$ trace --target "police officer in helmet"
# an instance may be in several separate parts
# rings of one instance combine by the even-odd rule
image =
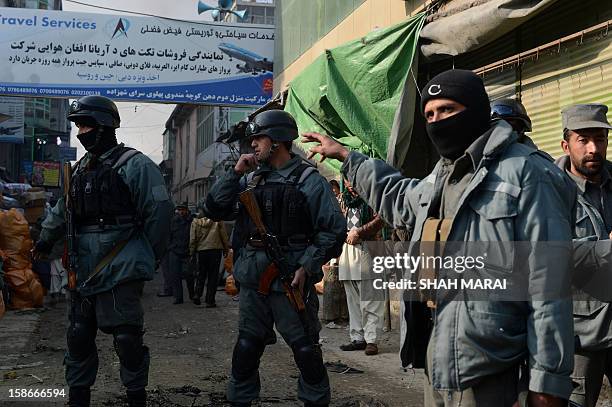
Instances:
[[[517,100],[509,98],[505,98],[491,102],[491,117],[492,121],[503,120],[507,121],[517,133],[518,137],[518,142],[522,143],[537,149],[531,138],[524,133],[532,131],[532,123],[523,104]]]
[[[69,312],[69,326],[67,334],[67,350],[64,361],[66,368],[65,375],[69,388],[69,406],[90,406],[90,388],[95,382],[98,365],[98,358],[95,340],[98,329],[114,337],[114,347],[120,362],[120,377],[125,387],[130,406],[145,406],[150,353],[143,341],[143,309],[141,301],[144,281],[153,279],[155,261],[160,258],[165,249],[173,207],[167,193],[163,178],[156,164],[143,154],[116,141],[115,130],[121,125],[117,107],[110,99],[100,96],[86,96],[72,103],[68,117],[78,128],[78,139],[88,152],[73,167],[70,192],[76,237],[77,263],[76,267],[77,287],[76,299]],[[65,199],[61,198],[43,223],[43,229],[34,251],[36,257],[48,252],[55,242],[65,238]]]
[[[232,367],[227,396],[233,406],[248,406],[259,396],[260,384],[258,368],[265,346],[276,342],[274,326],[292,349],[300,374],[298,382],[298,398],[308,406],[327,406],[330,400],[330,385],[318,343],[318,334],[321,327],[317,317],[318,301],[313,285],[322,278],[321,266],[338,255],[346,236],[346,222],[328,183],[313,167],[291,152],[292,141],[298,137],[298,128],[292,116],[281,110],[269,110],[258,114],[246,127],[245,135],[250,138],[254,154],[242,154],[233,170],[212,187],[203,208],[205,215],[214,220],[236,220],[234,233],[241,241],[241,254],[234,265],[234,277],[240,284],[240,305],[239,333],[233,354]],[[306,304],[306,322],[302,321],[288,299],[278,278],[273,280],[268,295],[258,293],[262,276],[271,262],[266,252],[265,245],[243,207],[235,212],[239,192],[252,187],[267,230],[278,238],[283,254],[294,273],[291,285],[300,289]]]

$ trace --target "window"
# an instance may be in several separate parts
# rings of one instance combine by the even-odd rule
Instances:
[[[247,18],[248,22],[254,24],[265,24],[274,25],[274,7],[266,7],[258,6],[260,7],[252,6],[247,6]]]
[[[50,99],[42,98],[25,98],[25,112],[24,110],[25,117],[32,126],[45,127],[50,127],[50,123],[49,123],[51,106]]]
[[[266,13],[265,24],[272,25],[276,24],[275,23],[275,9],[271,7],[267,7],[269,8],[266,8]]]
[[[183,153],[183,148],[184,140],[181,138],[182,134],[180,126],[177,130],[176,136],[179,142],[180,150],[179,155]],[[179,181],[182,176],[183,161],[178,156],[175,163],[178,164],[178,168],[177,175],[178,173],[177,181]]]
[[[207,189],[208,189],[205,181],[200,181],[197,183],[196,190],[196,205],[199,205],[206,197],[207,193]]]
[[[214,111],[212,107],[204,106],[198,106],[196,117],[197,123],[197,127],[196,131],[197,135],[196,149],[196,153],[199,153],[204,150],[213,143],[214,129]]]

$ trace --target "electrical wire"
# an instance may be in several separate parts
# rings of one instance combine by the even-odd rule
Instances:
[[[183,19],[163,16],[147,13],[132,11],[103,6],[91,4],[74,0],[63,0],[66,2],[77,4],[90,7],[123,13],[127,13],[131,14],[158,18],[171,21],[182,22],[204,25],[210,25],[213,21],[205,21],[205,22]],[[236,25],[224,23],[223,26],[226,27],[241,27],[240,25]]]
[[[165,122],[163,123],[150,125],[136,126],[121,126],[120,129],[137,129],[148,128],[165,126]]]
[[[126,10],[103,6],[91,4],[74,0],[64,0],[64,2],[67,2],[81,5],[94,8],[102,9],[110,11],[114,11],[123,13],[127,13],[144,16],[153,17],[174,21],[181,22],[193,22],[193,21],[162,16],[146,13]]]

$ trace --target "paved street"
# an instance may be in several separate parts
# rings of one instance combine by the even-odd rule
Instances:
[[[151,348],[152,360],[149,382],[150,406],[226,406],[224,394],[230,368],[232,351],[237,331],[238,304],[222,292],[217,293],[218,308],[208,309],[191,304],[171,305],[172,298],[159,298],[155,296],[159,280],[147,284],[145,291],[146,329],[145,342]],[[65,389],[62,361],[65,348],[65,302],[40,312],[9,312],[0,323],[0,406],[9,400],[11,406],[62,405],[66,399],[39,399],[35,402],[18,402],[16,398],[9,398],[11,389]],[[361,352],[341,352],[337,346],[348,338],[348,330],[324,328],[321,334],[325,362],[342,362],[350,367],[365,371],[361,374],[342,374],[330,372],[333,395],[332,406],[372,406],[422,406],[422,372],[402,372],[399,367],[397,329],[386,335],[379,345],[381,354],[368,358]],[[295,395],[297,372],[289,347],[279,337],[279,343],[268,347],[261,363],[262,390],[260,406],[301,406]],[[97,340],[100,358],[98,378],[93,390],[93,406],[121,406],[125,403],[118,372],[119,364],[112,345],[112,337],[99,332]]]

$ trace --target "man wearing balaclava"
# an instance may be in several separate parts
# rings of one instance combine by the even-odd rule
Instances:
[[[114,346],[120,362],[120,377],[125,388],[129,406],[145,407],[150,354],[143,342],[143,323],[144,315],[142,301],[144,282],[153,279],[155,265],[164,253],[169,234],[173,205],[169,199],[163,177],[157,165],[146,156],[136,150],[117,143],[115,131],[120,125],[120,117],[116,106],[110,99],[100,96],[86,96],[72,103],[68,117],[79,129],[77,137],[88,152],[73,167],[70,185],[70,205],[74,227],[76,258],[76,295],[70,302],[67,348],[64,361],[66,368],[65,375],[69,390],[68,406],[88,407],[90,403],[90,388],[95,382],[99,360],[95,340],[98,329],[107,334],[113,334]],[[34,251],[35,258],[48,252],[56,242],[66,237],[66,199],[62,197],[43,222],[43,229]]]
[[[479,255],[483,264],[472,268],[470,276],[480,282],[486,276],[509,281],[511,296],[503,289],[459,290],[448,296],[437,290],[407,290],[401,314],[408,329],[402,340],[402,364],[425,368],[424,406],[484,406],[559,406],[564,405],[572,390],[571,374],[574,343],[571,300],[558,294],[569,285],[571,230],[568,221],[575,196],[575,188],[547,156],[517,142],[517,135],[506,121],[490,122],[489,100],[481,79],[470,71],[450,70],[437,75],[423,88],[421,106],[428,136],[441,157],[432,172],[422,180],[406,178],[384,162],[348,149],[329,137],[314,133],[304,133],[303,142],[318,142],[309,153],[343,161],[341,171],[357,192],[388,224],[411,231],[410,256],[445,254],[453,247]],[[419,266],[417,283],[434,283],[443,277],[460,279],[459,256],[455,255],[449,266]],[[405,253],[393,253],[400,259]]]

